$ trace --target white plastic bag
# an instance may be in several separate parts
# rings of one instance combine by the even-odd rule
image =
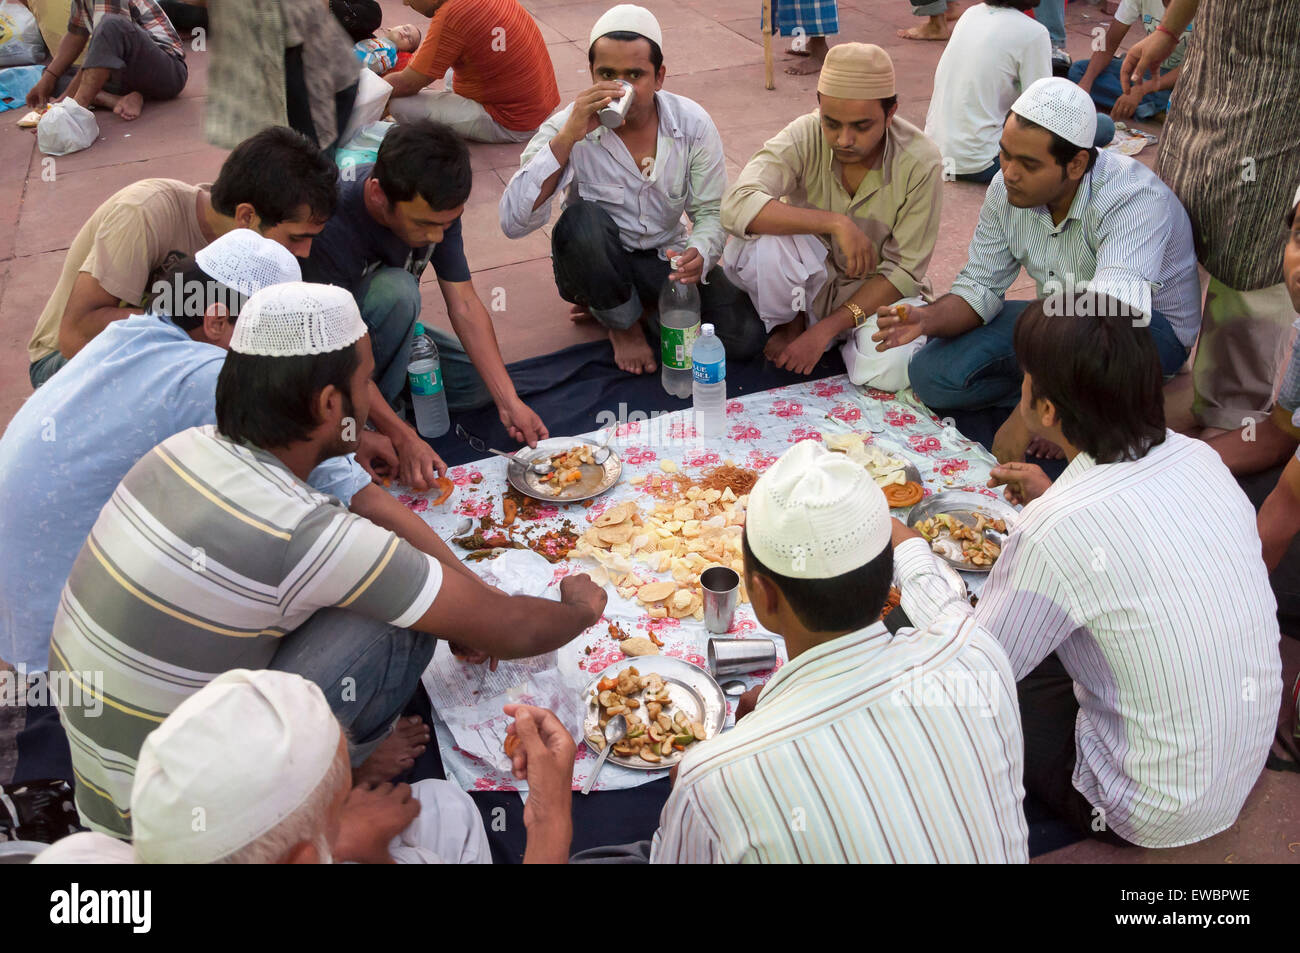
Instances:
[[[41,118],[37,126],[38,147],[43,154],[54,156],[60,156],[86,149],[96,141],[100,133],[96,119],[91,111],[70,99],[65,99],[52,105]]]
[[[4,0],[0,4],[0,67],[31,65],[42,63],[48,54],[35,17],[24,5]]]
[[[383,118],[393,86],[368,69],[360,69],[359,80],[356,97],[348,123],[337,143],[340,147],[346,146],[361,129],[369,124]]]
[[[870,315],[862,327],[857,328],[840,349],[849,379],[855,385],[864,385],[895,394],[909,386],[908,365],[912,356],[927,341],[923,335],[905,345],[882,352],[876,350],[877,344],[871,338],[878,330],[877,315]],[[897,303],[919,308],[925,304],[924,300],[918,297],[905,299]]]

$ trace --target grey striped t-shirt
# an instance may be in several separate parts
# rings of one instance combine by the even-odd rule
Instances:
[[[322,607],[340,607],[405,628],[418,620],[435,600],[442,578],[440,563],[386,530],[349,512],[336,499],[311,489],[268,452],[234,444],[210,426],[188,429],[162,442],[127,473],[96,521],[73,566],[55,618],[50,656],[50,672],[67,671],[82,684],[86,705],[61,704],[61,717],[70,741],[79,812],[88,827],[118,836],[130,836],[129,800],[137,756],[144,739],[180,703],[222,672],[236,668],[262,669],[271,661],[281,639]]]

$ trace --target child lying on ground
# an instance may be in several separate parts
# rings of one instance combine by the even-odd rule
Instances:
[[[405,63],[418,47],[422,38],[421,30],[412,23],[398,26],[378,29],[372,37],[358,41],[353,48],[355,54],[362,64],[380,76],[396,68],[403,67]]]

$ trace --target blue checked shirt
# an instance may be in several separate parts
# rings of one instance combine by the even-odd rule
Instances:
[[[827,36],[839,33],[837,0],[772,0],[772,14],[777,32],[782,36],[793,36],[796,30],[807,36]]]
[[[1036,282],[1039,299],[1054,291],[1091,289],[1111,296],[1150,316],[1154,309],[1165,316],[1182,345],[1190,347],[1197,337],[1201,319],[1201,294],[1190,220],[1176,196],[1152,171],[1132,158],[1101,151],[1092,171],[1084,176],[1066,218],[1056,227],[1046,206],[1020,209],[1010,205],[1000,171],[990,183],[965,265],[950,290],[968,302],[986,324],[1001,311],[1006,291],[1016,279],[1022,266]]]

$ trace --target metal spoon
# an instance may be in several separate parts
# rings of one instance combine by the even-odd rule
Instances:
[[[582,788],[582,794],[586,795],[590,792],[601,769],[614,745],[621,741],[627,732],[627,722],[625,717],[620,714],[611,719],[607,724],[604,730],[604,736],[606,743],[600,754],[598,762]]]
[[[473,520],[468,517],[464,517],[460,522],[454,531],[450,534],[442,538],[444,542],[450,543],[453,538],[462,536],[469,532],[473,524]]]
[[[728,696],[740,696],[747,690],[747,686],[744,681],[737,679],[732,679],[721,684],[722,691]]]
[[[534,462],[522,460],[516,455],[488,447],[483,439],[470,433],[461,425],[457,424],[455,433],[460,437],[468,442],[472,448],[481,453],[489,453],[503,457],[509,462],[528,470],[539,476],[549,475],[553,468],[548,458]]]

